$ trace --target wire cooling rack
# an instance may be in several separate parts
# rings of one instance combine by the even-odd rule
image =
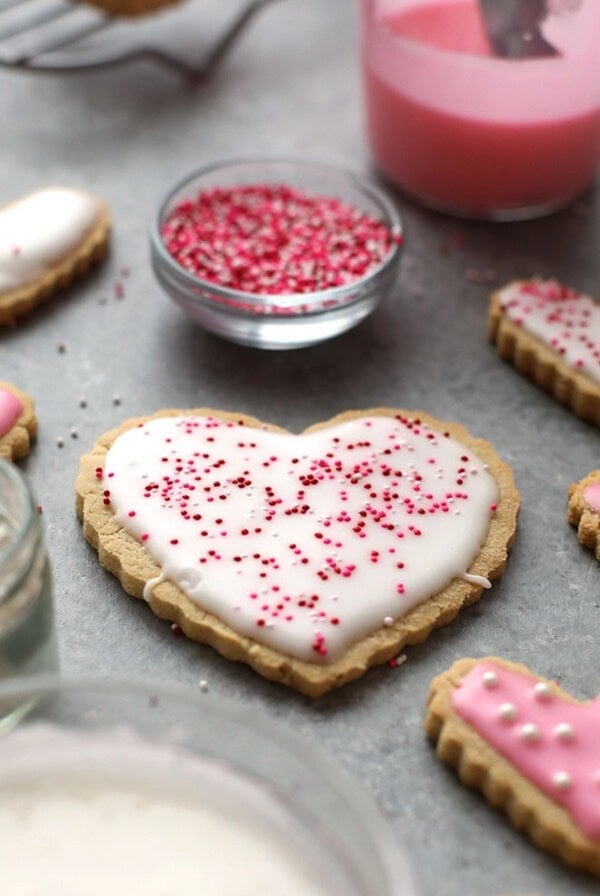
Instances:
[[[0,0],[0,66],[44,73],[68,73],[103,68],[145,58],[173,70],[192,82],[206,81],[239,37],[261,10],[280,0],[251,0],[238,5],[203,46],[197,47],[209,14],[203,0],[192,0],[188,3],[166,8],[161,12],[135,19],[118,19],[110,17],[97,8],[68,0]],[[185,48],[192,38],[196,46]]]

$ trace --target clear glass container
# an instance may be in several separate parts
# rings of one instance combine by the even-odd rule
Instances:
[[[251,824],[261,825],[269,810],[269,823],[285,832],[286,841],[321,883],[323,896],[415,896],[414,886],[404,853],[390,826],[367,793],[334,761],[290,731],[248,709],[178,687],[131,681],[68,681],[50,677],[36,677],[0,684],[0,703],[16,709],[27,705],[32,709],[0,739],[0,816],[6,803],[2,788],[15,782],[23,789],[34,773],[56,788],[66,774],[87,782],[119,781],[129,788],[139,781],[159,792],[162,782],[166,799],[184,791],[190,798],[196,791],[196,772],[208,771],[211,781],[223,781],[223,804],[236,800],[236,788],[239,784],[240,804],[250,790],[263,798]],[[62,851],[71,831],[68,825],[52,832],[56,849]],[[196,868],[193,849],[189,855],[190,880],[202,881],[203,868]],[[77,863],[69,863],[64,874],[77,874]],[[252,862],[245,867],[246,882],[252,879]],[[10,851],[2,861],[10,861]]]
[[[51,580],[40,516],[23,478],[14,465],[0,459],[0,679],[16,675],[53,671],[58,665],[55,635]],[[3,715],[0,703],[0,724]]]
[[[152,264],[158,281],[173,301],[207,330],[231,341],[266,349],[287,349],[303,347],[334,337],[356,325],[374,310],[381,299],[391,291],[396,279],[400,255],[402,230],[398,215],[392,203],[380,190],[356,175],[329,166],[300,162],[274,159],[230,161],[205,167],[186,177],[174,187],[160,205],[151,233]],[[386,224],[394,238],[388,254],[380,265],[363,277],[347,285],[316,292],[271,295],[244,292],[220,286],[195,276],[180,266],[165,248],[161,235],[163,225],[171,210],[185,199],[195,197],[203,190],[215,187],[268,183],[285,184],[316,194],[341,199]]]
[[[482,16],[480,0],[360,0],[361,57],[366,111],[366,128],[372,154],[381,171],[410,196],[431,207],[459,215],[504,220],[523,219],[546,214],[570,202],[593,183],[600,159],[600,2],[596,0],[547,0],[547,14],[538,29],[553,55],[512,58],[496,55]]]

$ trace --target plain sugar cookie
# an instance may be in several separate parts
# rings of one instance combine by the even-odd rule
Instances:
[[[502,574],[515,530],[519,499],[511,472],[486,441],[472,437],[461,426],[439,422],[428,415],[384,408],[349,412],[295,435],[249,417],[210,410],[169,410],[128,422],[103,436],[82,460],[77,485],[77,507],[86,538],[98,551],[101,564],[118,577],[127,593],[146,600],[157,615],[178,624],[188,636],[211,645],[226,657],[248,663],[261,674],[315,697],[362,675],[369,666],[391,660],[405,644],[421,643],[435,627],[448,623]]]
[[[0,208],[0,325],[13,324],[17,318],[29,312],[60,289],[64,288],[83,275],[105,255],[110,231],[110,216],[105,201],[83,190],[59,187],[50,187],[33,192]]]

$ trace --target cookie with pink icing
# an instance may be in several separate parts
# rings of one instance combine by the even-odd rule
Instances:
[[[37,425],[34,404],[31,397],[10,383],[0,382],[0,457],[9,460],[14,460],[24,457],[29,453],[30,441],[36,435]]]
[[[106,251],[110,229],[110,217],[105,201],[83,190],[59,187],[50,187],[33,192],[0,208],[0,325],[11,324],[55,293],[86,273],[90,268],[101,260]]]
[[[510,361],[519,371],[549,392],[581,418],[600,426],[600,301],[552,280],[535,279],[513,282],[492,294],[488,320],[489,335],[503,358]]]
[[[555,854],[568,864],[600,875],[600,697],[588,702],[578,702],[553,682],[536,676],[524,666],[494,657],[479,659],[460,659],[447,671],[434,679],[430,688],[425,729],[436,745],[438,757],[455,768],[464,784],[481,790],[491,805],[505,811],[515,826],[524,832],[541,848]]]
[[[226,657],[246,662],[263,675],[315,697],[361,675],[369,666],[393,659],[403,645],[423,641],[434,627],[450,622],[463,606],[477,599],[503,571],[516,526],[519,498],[510,469],[498,458],[491,446],[454,424],[445,424],[425,415],[387,409],[345,413],[297,436],[246,416],[203,410],[161,412],[151,417],[131,421],[101,437],[89,455],[83,456],[77,484],[77,505],[86,537],[97,550],[102,564],[119,578],[126,592],[146,600],[156,614],[178,624],[189,637],[210,644]]]
[[[600,560],[600,470],[594,470],[578,482],[570,485],[569,489],[568,512],[568,521],[577,528],[578,541],[595,552],[596,559]]]

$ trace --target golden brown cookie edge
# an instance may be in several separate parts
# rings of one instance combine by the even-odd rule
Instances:
[[[128,18],[139,17],[157,12],[164,8],[176,5],[183,2],[183,0],[72,0],[85,6],[89,5],[101,10],[114,18]]]

